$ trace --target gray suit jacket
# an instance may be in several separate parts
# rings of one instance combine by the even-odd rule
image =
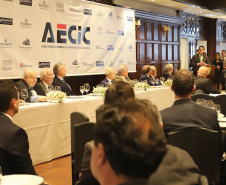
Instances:
[[[123,81],[129,83],[131,85],[133,85],[132,80],[130,80],[128,76],[125,78],[125,81],[122,76],[117,75],[114,80],[115,81]]]
[[[210,80],[205,78],[201,76],[197,76],[196,78],[195,76],[194,82],[196,86],[196,91],[200,89],[201,91],[202,89],[203,93],[208,94],[212,93],[213,94],[220,94],[220,91],[214,87]]]
[[[39,83],[45,93],[47,89],[43,81],[39,82]],[[51,84],[50,85],[50,89],[53,90],[54,90],[54,86]]]

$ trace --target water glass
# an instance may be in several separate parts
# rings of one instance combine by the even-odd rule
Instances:
[[[61,91],[61,86],[55,86],[55,91]]]
[[[82,93],[82,97],[85,90],[84,86],[80,86],[80,92]]]
[[[200,98],[196,100],[196,104],[201,105],[205,107],[206,103],[205,99],[202,99]]]
[[[89,90],[90,90],[90,86],[89,83],[85,83],[84,85],[84,89],[86,92],[86,96]]]
[[[221,111],[220,104],[215,104],[215,109],[217,112],[218,117]]]

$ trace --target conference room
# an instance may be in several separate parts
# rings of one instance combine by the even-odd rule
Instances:
[[[53,185],[70,184],[78,184],[81,175],[84,147],[86,142],[93,140],[92,130],[97,121],[97,114],[99,109],[101,110],[105,101],[105,95],[116,82],[123,81],[129,84],[133,89],[136,99],[141,100],[145,99],[155,104],[162,115],[163,128],[168,144],[172,145],[187,151],[199,169],[199,177],[204,179],[202,183],[226,184],[226,171],[223,152],[221,153],[226,127],[226,105],[225,101],[226,59],[225,55],[226,45],[226,18],[224,10],[226,3],[217,0],[213,3],[209,2],[204,4],[200,1],[181,0],[177,1],[169,0],[98,0],[91,1],[73,0],[61,0],[55,1],[43,0],[2,0],[0,8],[0,56],[1,66],[0,81],[12,79],[19,94],[20,103],[18,112],[13,116],[12,123],[26,131],[30,158],[38,177],[32,175],[28,177],[22,173],[27,181],[36,179],[39,184],[44,183]],[[214,131],[213,136],[197,131],[190,130],[184,133],[177,133],[178,129],[170,131],[179,135],[172,136],[165,130],[166,126],[163,111],[174,105],[178,97],[176,87],[172,86],[175,74],[184,69],[194,75],[191,79],[196,87],[186,98],[191,100],[196,105],[212,109],[216,112],[219,128],[204,126],[200,126]],[[203,152],[216,150],[221,154],[220,158],[217,152],[212,152],[213,162],[207,166],[203,167],[196,158],[203,158]],[[2,184],[7,184],[6,180],[24,181],[15,174],[5,174],[3,169]],[[189,137],[196,135],[204,137],[195,147]],[[93,125],[89,128],[75,127],[84,123]],[[203,87],[204,81],[209,84]],[[200,151],[196,149],[201,144]],[[209,117],[206,112],[204,117]],[[176,143],[179,139],[182,143]],[[207,149],[201,151],[201,147]],[[205,161],[212,159],[208,157]],[[182,99],[186,97],[181,95]]]

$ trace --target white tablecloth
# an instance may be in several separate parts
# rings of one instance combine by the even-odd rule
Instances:
[[[70,99],[65,100],[63,103],[50,102],[40,103],[31,103],[26,106],[21,106],[19,111],[14,117],[14,123],[25,129],[28,135],[30,147],[30,152],[32,160],[34,165],[41,163],[46,162],[58,157],[66,155],[71,153],[71,149],[70,122],[70,113],[77,111],[82,112],[88,116],[91,121],[95,121],[95,111],[97,107],[103,103],[103,98],[99,97],[88,96],[84,98]],[[167,87],[163,88],[159,88],[155,89],[153,88],[147,91],[140,92],[136,92],[136,97],[140,99],[148,99],[153,101],[157,106],[161,110],[172,105],[174,101],[174,93]]]

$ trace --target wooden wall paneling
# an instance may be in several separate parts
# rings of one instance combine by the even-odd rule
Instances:
[[[147,40],[153,40],[152,37],[152,23],[151,22],[147,22]]]
[[[146,46],[145,45],[147,44],[143,43],[138,44],[140,45],[139,49],[140,47],[140,55],[139,60],[141,61],[145,61],[146,59],[145,55],[146,57]]]
[[[151,61],[153,59],[152,55],[153,57],[152,52],[152,44],[151,43],[147,43],[147,61]]]

